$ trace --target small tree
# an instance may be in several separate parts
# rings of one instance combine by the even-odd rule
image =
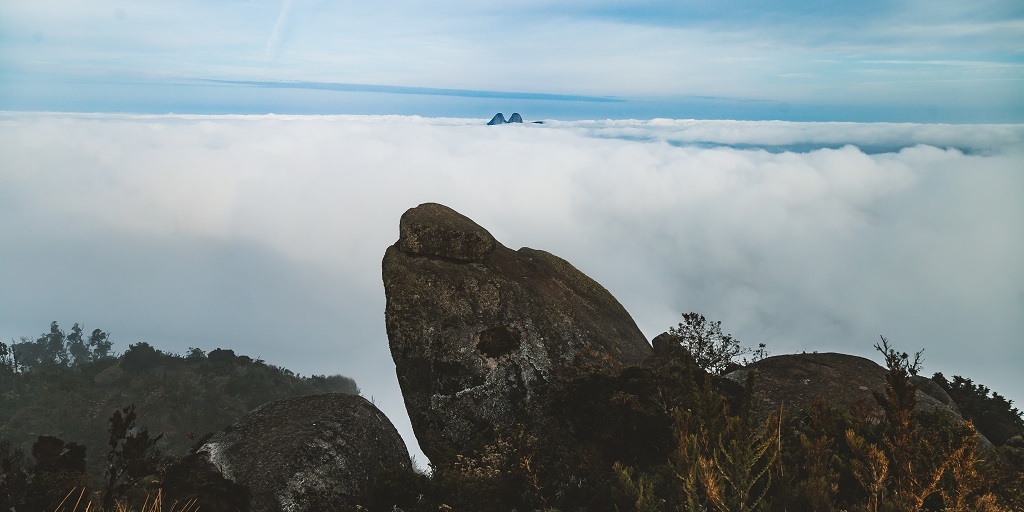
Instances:
[[[141,342],[130,345],[128,350],[124,353],[120,364],[123,369],[128,372],[141,372],[155,367],[159,365],[161,361],[161,353],[153,347],[148,342]]]
[[[29,482],[28,464],[23,452],[20,448],[13,447],[8,440],[0,441],[0,510],[12,510],[23,503]]]
[[[43,347],[44,353],[44,363],[48,364],[55,363],[63,367],[68,366],[70,359],[66,345],[66,335],[59,327],[56,321],[52,321],[50,327],[50,332],[40,337],[36,342]]]
[[[67,350],[73,364],[81,365],[89,360],[91,352],[86,341],[83,336],[83,328],[77,323],[75,323],[66,338]]]
[[[192,362],[200,362],[206,360],[207,356],[205,352],[202,349],[194,347],[190,347],[185,357],[186,360]]]
[[[915,353],[913,359],[906,353],[899,353],[891,347],[883,336],[882,343],[874,346],[885,358],[888,369],[885,393],[874,392],[875,399],[885,412],[883,442],[890,458],[893,489],[893,500],[897,510],[910,512],[919,510],[929,496],[939,491],[939,484],[947,467],[954,461],[954,450],[945,451],[927,436],[922,436],[921,425],[916,413],[917,397],[917,388],[909,379],[921,369],[922,351]]]
[[[749,349],[742,348],[739,342],[730,335],[722,332],[720,321],[707,321],[703,315],[693,312],[682,314],[684,322],[675,327],[670,327],[668,334],[690,353],[699,367],[706,371],[719,375],[725,373],[730,366],[737,363],[738,357],[750,353]]]
[[[208,357],[209,361],[214,364],[227,365],[235,364],[237,356],[233,350],[217,348],[209,352]]]
[[[99,329],[94,329],[91,334],[88,341],[88,345],[92,351],[92,357],[97,360],[109,357],[113,344],[109,339],[109,333],[103,331]]]
[[[0,342],[0,366],[10,366],[13,364],[12,359],[12,354],[7,344]]]
[[[866,512],[878,512],[886,499],[887,485],[889,477],[889,462],[884,452],[875,445],[870,443],[851,429],[845,429],[846,442],[854,456],[851,462],[851,470],[854,477],[867,493]]]
[[[113,509],[116,497],[145,477],[154,474],[158,471],[162,457],[161,452],[154,447],[164,434],[151,438],[147,428],[135,430],[137,415],[133,404],[121,410],[115,411],[109,420],[109,444],[111,449],[107,457],[107,479],[103,499],[104,507],[109,510]]]
[[[698,456],[698,462],[703,474],[703,480],[709,503],[720,512],[740,511],[745,512],[759,509],[771,486],[772,474],[770,470],[778,455],[777,446],[780,416],[771,415],[759,426],[754,425],[749,418],[738,417],[729,419],[727,432],[719,434],[718,443],[710,457]]]

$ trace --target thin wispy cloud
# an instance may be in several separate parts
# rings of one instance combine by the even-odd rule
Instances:
[[[282,29],[285,24],[295,0],[283,0],[280,11],[271,31],[271,33],[267,41],[264,56],[268,62],[274,57],[274,53],[280,41]]]
[[[295,4],[294,0],[260,0],[242,3],[189,0],[167,4],[72,3],[43,0],[0,3],[0,72],[19,81],[45,74],[44,85],[90,78],[120,79],[131,74],[248,81],[259,80],[370,84],[410,87],[645,98],[708,95],[819,105],[903,105],[1009,113],[1012,120],[1024,119],[1024,102],[1018,82],[1024,78],[1024,50],[1019,43],[1024,13],[1013,0],[978,3],[900,1],[820,4],[811,9],[805,3],[736,1],[714,3],[654,1],[628,5],[614,2],[435,2],[361,3],[344,1]],[[0,90],[0,109],[16,95],[36,95],[56,104],[68,93],[44,87]],[[890,83],[877,79],[883,66]],[[118,8],[125,12],[124,19],[114,19]]]

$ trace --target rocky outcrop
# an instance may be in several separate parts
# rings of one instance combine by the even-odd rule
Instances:
[[[457,262],[470,262],[481,261],[496,248],[497,243],[491,234],[470,219],[444,206],[435,204],[426,204],[407,212],[399,221],[399,248],[402,253],[413,256],[423,256],[453,260]]]
[[[171,473],[182,476],[173,483],[183,495],[186,486],[210,486],[209,482],[228,482],[217,485],[229,495],[211,498],[234,504],[242,495],[252,512],[352,510],[365,493],[372,478],[380,472],[410,470],[411,464],[406,446],[393,425],[374,405],[360,396],[336,393],[287,399],[266,404],[244,416],[238,422],[215,435],[180,467],[172,468]]]
[[[773,411],[778,411],[780,406],[795,413],[809,408],[813,400],[819,397],[826,399],[830,405],[858,411],[867,415],[870,420],[881,421],[885,414],[874,398],[874,392],[885,393],[887,370],[869,359],[861,357],[837,353],[805,353],[769,357],[727,374],[726,377],[743,383],[750,372],[756,372],[754,383],[754,406],[763,414]],[[917,409],[930,411],[939,408],[947,409],[956,417],[962,419],[954,403],[939,385],[924,377],[911,377],[911,382],[917,386]],[[991,443],[979,434],[979,447],[992,447]]]
[[[956,404],[947,392],[937,383],[931,379],[920,375],[910,376],[910,382],[918,388],[919,392],[922,392],[959,414],[959,410]]]
[[[679,340],[667,332],[665,332],[655,337],[652,341],[652,347],[655,355],[665,357],[670,356],[674,350],[678,349],[680,345]]]
[[[882,409],[877,405],[873,392],[885,392],[887,370],[869,359],[840,353],[804,353],[769,357],[727,374],[726,377],[743,383],[749,372],[756,371],[754,388],[755,402],[768,410],[776,410],[780,404],[796,409],[807,408],[816,397],[826,398],[830,403],[848,408],[864,408],[878,419],[883,417]],[[918,389],[918,407],[935,408],[944,404]]]
[[[518,123],[523,123],[523,119],[519,113],[514,113],[506,120],[502,113],[498,113],[486,124],[491,125],[496,125]]]
[[[629,314],[608,291],[561,258],[543,251],[525,248],[514,251],[497,242],[489,232],[468,218],[443,205],[427,203],[407,211],[400,220],[398,243],[388,248],[383,260],[383,278],[387,300],[385,315],[390,346],[408,412],[421,447],[426,455],[436,461],[455,453],[469,453],[497,433],[515,433],[543,410],[543,388],[553,370],[584,362],[613,366],[642,363],[653,352]]]

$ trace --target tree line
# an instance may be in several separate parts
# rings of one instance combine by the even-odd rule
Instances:
[[[0,341],[0,364],[14,374],[47,369],[66,368],[112,357],[112,343],[108,333],[96,328],[86,338],[83,327],[76,322],[72,327],[70,333],[65,333],[54,320],[50,326],[49,332],[45,333],[34,339],[22,337],[20,341],[7,344]]]
[[[109,333],[98,328],[89,333],[77,322],[66,332],[54,321],[48,331],[38,336],[0,344],[0,510],[52,510],[73,489],[86,489],[85,497],[110,510],[114,499],[139,503],[161,486],[164,471],[176,460],[192,451],[205,437],[228,426],[245,413],[265,403],[289,397],[333,392],[360,393],[355,381],[342,375],[315,375],[306,377],[222,347],[207,352],[194,347],[183,355],[162,351],[146,342],[133,343],[122,353],[116,352]],[[204,505],[202,510],[218,510],[212,502]]]

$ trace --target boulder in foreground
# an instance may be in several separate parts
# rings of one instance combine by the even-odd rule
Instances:
[[[874,421],[883,421],[884,412],[875,399],[873,392],[885,393],[887,370],[874,362],[862,357],[838,353],[805,353],[767,357],[726,375],[726,377],[743,383],[749,372],[756,372],[754,383],[754,405],[763,416],[782,407],[789,411],[808,410],[815,399],[823,398],[832,406],[839,406],[849,410],[860,410]],[[929,411],[939,408],[947,409],[957,418],[963,420],[954,403],[941,387],[925,377],[915,376],[910,381],[917,386],[917,410]],[[992,448],[991,443],[979,433],[979,447]]]
[[[239,495],[247,494],[248,510],[255,512],[295,512],[354,509],[377,474],[411,469],[411,462],[404,442],[391,422],[370,402],[357,395],[335,393],[287,399],[266,404],[244,416],[238,422],[215,435],[172,471],[181,476],[181,493],[189,492],[185,485],[207,486],[214,481],[232,497],[213,497],[233,505]]]
[[[390,347],[412,425],[424,453],[434,461],[456,454],[469,454],[500,434],[514,435],[529,427],[545,411],[543,389],[553,370],[584,363],[615,366],[640,364],[652,354],[651,347],[628,313],[606,289],[562,259],[547,252],[526,248],[512,250],[497,242],[490,233],[470,219],[445,206],[429,202],[407,211],[401,218],[399,242],[387,249],[383,262],[383,278],[387,299],[385,315]]]

